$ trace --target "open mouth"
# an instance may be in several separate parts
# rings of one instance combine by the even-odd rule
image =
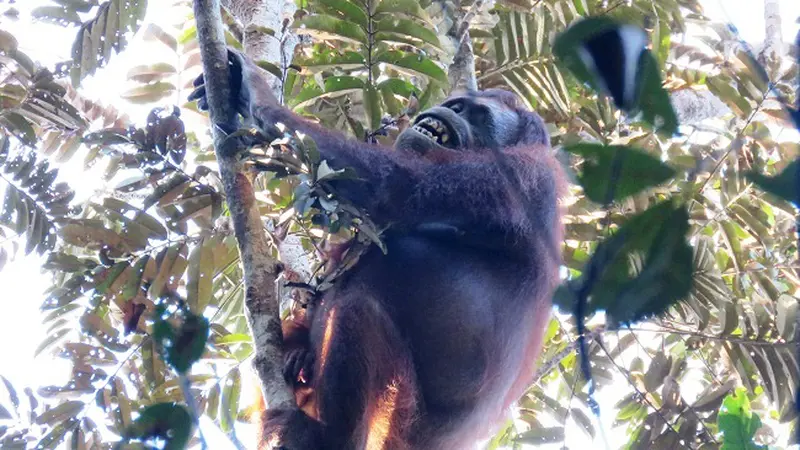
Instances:
[[[441,121],[431,116],[426,116],[417,121],[412,127],[412,129],[426,136],[437,143],[444,146],[453,146],[454,142],[454,139],[448,127]]]

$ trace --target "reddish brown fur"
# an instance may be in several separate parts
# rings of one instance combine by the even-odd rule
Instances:
[[[524,392],[534,372],[550,310],[550,298],[557,282],[563,231],[558,200],[566,188],[560,165],[551,153],[545,127],[538,116],[520,107],[513,94],[495,89],[459,97],[463,110],[445,106],[429,110],[454,128],[462,145],[457,149],[440,147],[406,129],[394,151],[344,138],[296,116],[274,102],[259,70],[249,61],[238,56],[242,78],[240,111],[262,125],[280,122],[315,139],[323,158],[334,168],[353,167],[361,180],[337,180],[337,193],[364,210],[379,224],[393,224],[384,238],[388,253],[372,248],[316,305],[308,330],[293,328],[301,336],[286,336],[316,356],[312,366],[292,369],[288,378],[296,383],[299,373],[312,372],[310,387],[297,384],[311,400],[303,409],[265,411],[259,449],[278,441],[289,450],[383,450],[462,450],[489,436],[511,404]],[[499,147],[506,164],[498,164],[496,153],[481,146]]]
[[[540,267],[550,268],[531,277],[519,276],[517,292],[531,289],[532,295],[522,302],[529,305],[518,313],[503,317],[496,327],[508,333],[494,347],[485,349],[487,355],[498,352],[508,355],[499,367],[487,366],[479,382],[464,387],[473,398],[482,398],[469,413],[459,413],[457,409],[443,417],[420,411],[421,400],[413,363],[400,350],[406,348],[400,339],[385,336],[379,331],[392,322],[381,312],[376,314],[356,313],[341,320],[353,321],[342,333],[349,335],[338,348],[350,349],[355,345],[346,341],[365,343],[369,351],[363,354],[347,353],[347,358],[358,358],[362,363],[349,362],[365,369],[364,380],[372,380],[359,387],[375,396],[366,402],[367,408],[352,435],[368,436],[374,417],[382,415],[380,394],[385,391],[388,379],[400,379],[403,387],[396,398],[401,403],[400,414],[395,414],[383,447],[367,447],[365,441],[344,443],[340,446],[307,448],[419,449],[463,449],[488,436],[507,412],[508,406],[520,397],[531,381],[549,315],[549,297],[557,282],[557,255],[563,233],[560,218],[555,214],[550,222],[553,226],[544,240],[525,238],[539,233],[527,219],[526,213],[513,196],[498,197],[486,192],[486,186],[466,176],[459,179],[448,177],[431,180],[411,196],[412,200],[400,211],[388,211],[387,216],[421,214],[421,209],[432,206],[427,201],[437,197],[449,199],[451,207],[465,211],[476,219],[496,221],[511,230],[521,248],[527,248]],[[523,182],[525,194],[537,196],[544,176],[555,192],[563,192],[565,184],[559,164],[545,146],[505,150],[505,154],[514,162],[516,174]],[[450,155],[449,161],[441,164],[464,162],[471,164],[491,166],[493,157],[489,154],[470,154]],[[373,304],[360,289],[345,281],[338,288],[338,292],[357,303]],[[323,371],[314,382],[324,384],[326,379]],[[517,204],[512,210],[498,213],[510,204]],[[318,409],[310,418],[320,419]],[[361,278],[356,267],[353,278]],[[325,388],[315,384],[312,391]],[[287,441],[293,440],[288,434],[283,434]],[[381,372],[388,365],[390,373]],[[321,304],[324,316],[326,303]],[[361,264],[374,265],[366,260]],[[371,274],[362,277],[373,279]],[[500,172],[490,176],[500,177]],[[319,401],[312,394],[315,404]]]

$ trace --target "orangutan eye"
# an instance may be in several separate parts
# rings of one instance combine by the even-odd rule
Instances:
[[[488,107],[481,105],[475,105],[474,107],[470,108],[469,121],[475,124],[484,124],[488,122],[491,118],[491,113]]]
[[[464,109],[464,105],[463,101],[456,101],[452,103],[445,106],[450,109],[454,112],[458,114],[460,114]]]

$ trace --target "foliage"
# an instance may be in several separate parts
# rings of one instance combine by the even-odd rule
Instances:
[[[767,446],[754,444],[753,439],[754,435],[761,426],[761,421],[758,415],[752,413],[745,389],[739,388],[732,394],[725,397],[718,418],[718,424],[723,436],[723,441],[722,450],[766,450]]]
[[[671,106],[665,90],[661,88],[661,82],[656,60],[652,53],[644,49],[647,39],[645,31],[630,24],[622,25],[611,19],[602,17],[580,21],[566,30],[555,42],[553,51],[573,72],[579,80],[612,97],[616,105],[624,111],[630,113],[641,113],[644,121],[658,130],[673,134],[677,132],[678,124],[676,115]],[[602,76],[593,76],[584,59],[586,54],[590,55],[588,59],[594,65],[601,68],[612,61],[618,66],[624,76],[615,75],[622,80],[612,81]],[[614,49],[607,41],[606,36],[614,36],[624,43],[616,52],[620,55],[612,60],[608,51]],[[628,66],[635,66],[634,77],[628,76]],[[636,50],[626,51],[629,45]],[[622,89],[611,88],[620,84]]]
[[[688,215],[685,208],[670,201],[665,201],[630,219],[611,237],[599,244],[584,270],[584,274],[579,278],[571,280],[560,288],[556,298],[557,304],[567,311],[575,310],[579,301],[588,301],[586,314],[592,314],[600,310],[605,311],[609,325],[615,328],[621,324],[630,324],[663,312],[674,303],[687,295],[691,286],[692,256],[691,249],[685,241],[685,236],[688,230]],[[637,264],[635,276],[630,276],[630,259],[641,259],[644,253],[644,261]]]
[[[478,12],[471,28],[480,87],[508,87],[544,116],[575,182],[568,210],[564,258],[568,275],[556,301],[570,315],[578,298],[586,297],[588,357],[599,396],[617,387],[602,409],[625,434],[628,448],[676,448],[681,441],[699,449],[734,445],[734,438],[755,446],[777,442],[776,426],[795,418],[797,291],[794,191],[796,144],[778,141],[779,129],[792,121],[770,92],[792,101],[797,65],[761,66],[745,50],[729,50],[735,37],[726,26],[708,21],[696,0],[610,2],[504,0]],[[0,211],[0,266],[20,248],[47,254],[44,266],[54,281],[41,305],[47,334],[37,353],[71,361],[70,381],[62,385],[22,388],[4,380],[0,402],[0,447],[87,448],[108,446],[116,435],[133,441],[167,436],[176,449],[193,436],[194,412],[207,416],[234,439],[235,425],[251,414],[246,365],[254,350],[243,313],[242,273],[205,125],[192,124],[194,105],[164,108],[158,103],[186,97],[188,84],[200,68],[195,32],[187,1],[177,2],[185,22],[173,27],[139,23],[151,1],[55,1],[33,12],[35,18],[74,28],[73,59],[48,72],[21,51],[14,35],[0,29],[0,183],[5,189]],[[302,2],[292,29],[307,36],[290,65],[260,64],[280,79],[284,98],[292,109],[357,138],[390,143],[414,113],[440,99],[446,91],[453,11],[447,3],[404,0],[311,0]],[[311,288],[325,289],[336,274],[326,270],[327,245],[359,237],[339,268],[354,264],[362,248],[379,242],[380,229],[333,190],[329,181],[353,173],[332,171],[303,137],[284,129],[245,156],[256,184],[258,205],[275,237],[296,236],[313,261]],[[669,106],[665,96],[688,90],[707,90],[728,106],[728,115],[712,124],[683,123],[677,136],[657,134],[650,119],[620,114],[612,99],[598,95],[560,54],[557,37],[580,19],[599,16],[643,27],[650,41],[650,82],[642,92],[658,96],[654,104],[638,102],[640,109]],[[588,439],[598,436],[574,343],[575,328],[564,315],[555,315],[547,328],[539,373],[519,403],[518,414],[489,444],[490,448],[565,442],[579,428]],[[136,32],[169,58],[133,61],[119,107],[144,104],[150,111],[137,127],[115,108],[85,99],[83,84],[90,74],[101,75],[110,58],[126,59],[127,33]],[[93,167],[104,167],[97,191],[78,201],[66,181]],[[690,22],[705,32],[684,40]],[[62,167],[81,156],[77,174]]]
[[[72,56],[69,69],[72,83],[75,87],[87,76],[94,74],[97,69],[106,65],[113,51],[119,52],[126,46],[129,34],[137,31],[147,9],[147,0],[112,0],[103,2],[98,6],[97,0],[80,1],[55,1],[56,5],[36,7],[31,13],[34,18],[51,22],[61,25],[75,24],[80,26],[72,48]],[[93,11],[93,18],[82,23],[79,13],[88,13]]]
[[[341,0],[332,2],[308,2],[307,14],[292,25],[298,33],[320,39],[294,61],[306,74],[291,72],[287,75],[283,91],[288,104],[298,109],[321,100],[334,101],[341,106],[332,112],[346,121],[346,128],[356,136],[362,138],[381,129],[384,115],[397,116],[402,113],[401,99],[408,99],[413,92],[420,98],[422,109],[430,100],[432,95],[447,85],[447,73],[435,60],[443,55],[441,40],[435,31],[428,13],[414,0],[371,0],[366,2]],[[343,105],[337,101],[344,96],[352,103]],[[409,82],[411,77],[420,79],[416,85]],[[365,119],[355,121],[354,116]]]
[[[758,187],[788,202],[796,202],[800,195],[798,195],[796,182],[799,162],[795,160],[785,167],[783,171],[774,177],[768,177],[756,172],[750,172],[746,174]]]
[[[7,185],[3,202],[0,209],[0,237],[8,237],[7,230],[17,236],[24,236],[26,255],[35,250],[40,254],[54,249],[56,242],[54,221],[63,218],[72,212],[69,204],[75,195],[66,183],[56,183],[59,171],[29,147],[37,143],[39,135],[49,130],[68,136],[77,132],[86,123],[77,110],[65,98],[66,90],[57,83],[50,71],[38,69],[27,55],[19,50],[17,41],[11,34],[0,30],[0,74],[8,79],[0,88],[0,126],[5,132],[0,137],[0,167],[3,173],[0,177]],[[16,250],[0,246],[0,269]],[[12,147],[12,135],[21,145]]]
[[[185,407],[172,403],[160,403],[144,408],[139,416],[129,428],[125,438],[146,440],[157,438],[166,442],[162,448],[166,450],[180,450],[186,448],[191,437],[192,427],[191,417]]]

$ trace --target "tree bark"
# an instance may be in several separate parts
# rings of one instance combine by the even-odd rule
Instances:
[[[292,390],[284,381],[282,375],[283,358],[281,325],[275,287],[279,263],[270,256],[269,245],[261,217],[257,208],[252,184],[243,171],[236,154],[225,149],[222,144],[226,137],[224,130],[230,131],[238,128],[237,112],[231,102],[227,49],[225,44],[219,0],[195,0],[194,5],[198,37],[202,58],[207,96],[219,169],[237,240],[243,267],[245,290],[245,312],[252,332],[255,350],[254,364],[260,379],[262,391],[269,408],[289,408],[295,406]]]
[[[285,73],[292,61],[296,45],[299,41],[298,36],[290,30],[289,24],[297,8],[293,0],[222,0],[222,4],[242,26],[243,41],[246,55],[256,60],[263,60],[275,64]],[[312,262],[302,246],[301,238],[292,234],[288,234],[277,243],[281,262],[308,282],[312,273]],[[279,80],[267,72],[272,84],[274,96],[283,101],[283,80]],[[290,298],[283,298],[279,304],[285,304]],[[274,35],[267,34],[264,30],[272,30]]]
[[[298,39],[296,34],[291,32],[288,26],[297,8],[293,0],[222,0],[223,4],[243,26],[243,43],[245,53],[253,59],[268,61],[277,65],[285,72],[291,62]],[[278,80],[270,75],[271,82],[276,98],[282,99],[281,90],[283,80]]]
[[[680,124],[685,125],[696,125],[708,119],[723,117],[731,112],[727,105],[708,90],[698,90],[687,88],[674,91],[670,95],[670,99],[676,112]]]
[[[765,36],[764,46],[759,56],[760,63],[768,68],[772,67],[776,62],[780,63],[780,59],[784,52],[784,46],[782,32],[782,27],[780,13],[780,0],[764,0]]]
[[[448,78],[450,82],[451,90],[464,89],[475,92],[478,88],[475,67],[474,54],[468,30],[461,41],[455,55],[452,63],[448,69]]]
[[[456,10],[453,27],[448,33],[448,37],[450,37],[456,50],[453,61],[448,68],[448,76],[451,91],[459,89],[465,89],[471,91],[476,91],[478,87],[475,69],[475,64],[473,48],[469,34],[469,26],[472,19],[483,5],[483,0],[474,0],[474,2],[470,7],[469,11],[465,11],[459,6]]]

